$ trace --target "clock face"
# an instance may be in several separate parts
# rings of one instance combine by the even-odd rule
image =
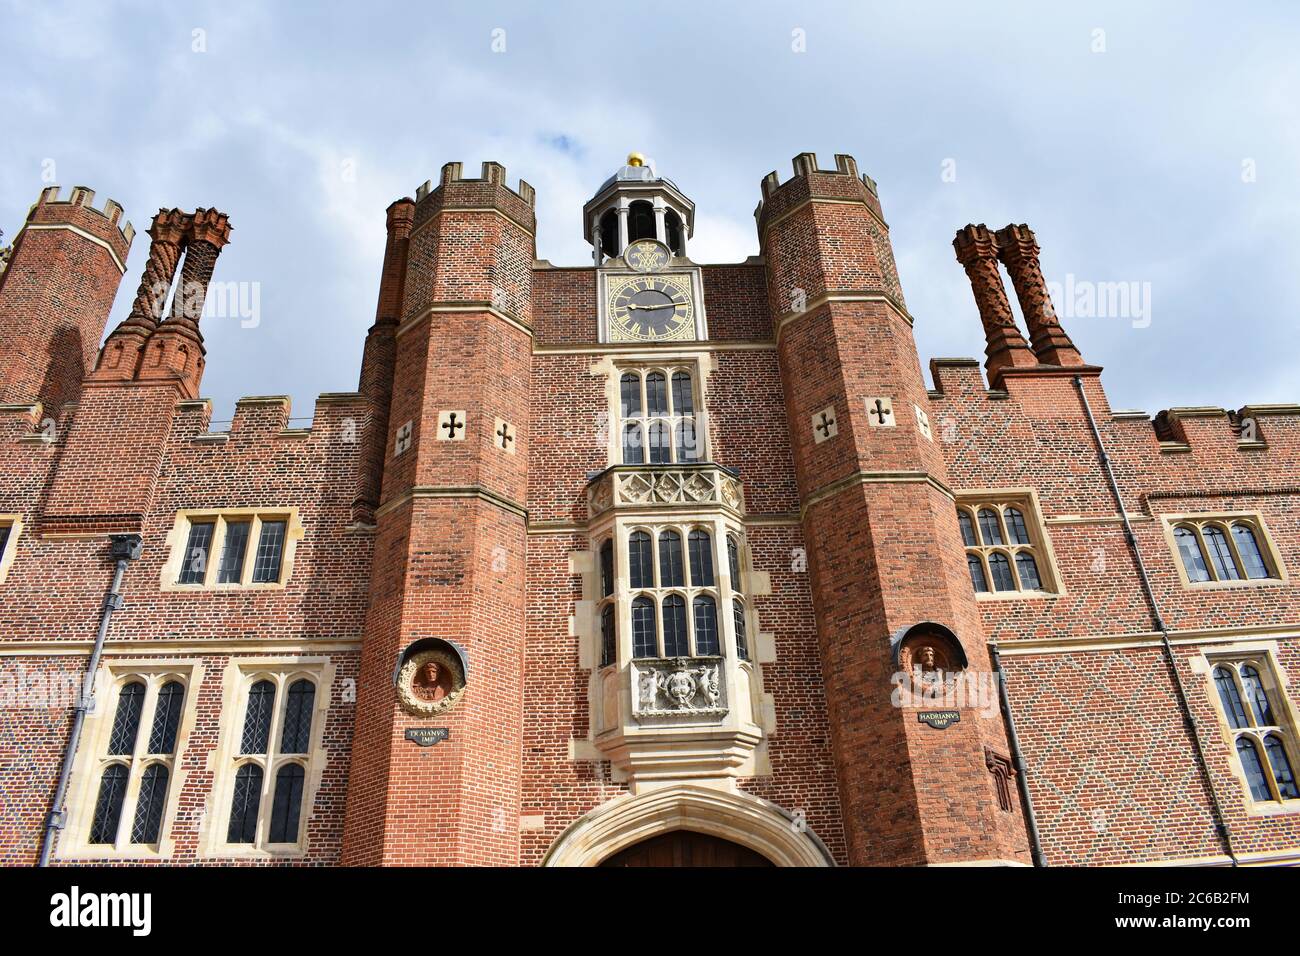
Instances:
[[[688,275],[646,275],[610,276],[607,292],[607,308],[611,341],[648,341],[694,339],[695,333],[691,281]]]

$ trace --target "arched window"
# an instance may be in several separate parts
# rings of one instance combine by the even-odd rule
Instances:
[[[630,587],[636,589],[654,588],[651,538],[647,532],[637,531],[629,536],[629,573]]]
[[[293,682],[288,689],[280,752],[287,754],[307,754],[309,749],[315,693],[315,686],[310,680],[303,678]]]
[[[688,629],[684,599],[679,595],[674,594],[664,598],[663,605],[664,657],[684,657],[690,654],[687,633]]]
[[[1010,543],[1015,544],[1030,544],[1030,538],[1022,512],[1018,508],[1008,507],[1004,511]]]
[[[129,774],[127,766],[120,763],[111,763],[104,769],[94,813],[89,841],[92,844],[111,844],[116,842],[121,813]]]
[[[1260,801],[1268,801],[1272,798],[1260,759],[1258,750],[1254,742],[1249,736],[1244,735],[1237,738],[1236,749],[1246,776],[1247,784],[1253,798]]]
[[[134,752],[145,696],[145,686],[143,682],[133,681],[122,686],[119,696],[109,743],[108,753],[112,755],[128,755]]]
[[[618,431],[623,443],[623,464],[651,464],[690,463],[705,459],[705,435],[696,416],[695,386],[693,373],[686,368],[652,368],[644,372],[626,371],[620,375],[619,385],[620,391]]]
[[[1263,667],[1257,659],[1218,662],[1211,672],[1221,709],[1235,739],[1235,747],[1252,799],[1271,802],[1299,799],[1288,738],[1294,740],[1294,728],[1288,725],[1289,711],[1274,702],[1261,674]]]
[[[612,539],[608,539],[602,543],[600,550],[600,567],[601,593],[602,597],[608,597],[613,595],[615,586],[614,577],[614,549]]]
[[[1245,699],[1249,704],[1253,715],[1257,724],[1263,726],[1273,726],[1277,723],[1273,715],[1272,709],[1262,683],[1258,670],[1249,664],[1243,664],[1240,670]]]
[[[1210,580],[1209,572],[1195,531],[1185,526],[1180,526],[1174,530],[1174,537],[1187,578],[1191,582],[1202,582]]]
[[[747,642],[746,618],[744,603],[738,599],[733,599],[732,605],[737,655],[741,660],[750,660]]]
[[[618,244],[619,233],[617,212],[612,209],[604,213],[600,219],[599,229],[601,250],[604,256],[615,256],[621,253]]]
[[[615,610],[613,605],[606,605],[601,611],[601,667],[607,666],[615,662],[616,656]]]
[[[299,823],[305,777],[304,767],[296,763],[285,763],[277,773],[273,799],[269,838],[269,843],[296,843],[298,839]]]
[[[1270,578],[1270,572],[1253,529],[1244,523],[1235,523],[1232,527],[1232,534],[1244,567],[1246,578],[1252,579]]]
[[[628,238],[630,242],[645,238],[656,239],[656,227],[654,210],[652,203],[644,200],[630,202],[628,218]]]
[[[694,419],[683,419],[677,426],[677,461],[687,463],[699,460],[700,452]]]
[[[1027,551],[1021,551],[1014,557],[1019,577],[1020,585],[1023,590],[1041,590],[1041,581],[1036,562],[1032,553]]]
[[[989,556],[989,567],[995,591],[1009,591],[1016,590],[1016,583],[1011,571],[1009,560],[1004,553],[994,553]]]
[[[966,550],[969,577],[975,594],[1019,592],[1050,593],[1057,590],[1047,533],[1038,517],[1037,507],[1033,495],[1016,495],[994,500],[972,494],[958,496],[957,517],[963,545]]]
[[[684,371],[675,371],[672,376],[672,392],[674,413],[678,415],[692,415],[695,413],[692,377]]]
[[[669,415],[669,410],[665,375],[657,370],[647,374],[645,378],[647,414],[653,416]]]
[[[741,591],[740,546],[735,536],[728,535],[727,542],[728,563],[732,589],[737,592]]]
[[[711,538],[708,532],[701,529],[693,529],[688,536],[691,583],[693,587],[711,587],[715,585]]]
[[[241,742],[240,753],[266,755],[268,748],[270,731],[275,699],[275,685],[269,680],[260,680],[250,687]]]
[[[696,654],[703,656],[721,654],[721,648],[717,625],[716,605],[714,599],[707,595],[700,595],[693,600],[694,610]]]
[[[1243,728],[1247,726],[1247,719],[1236,683],[1229,668],[1225,666],[1219,666],[1214,669],[1213,676],[1226,717],[1233,728]]]
[[[680,256],[685,254],[683,240],[685,232],[679,215],[674,210],[668,209],[665,214],[665,238],[668,245],[674,254]]]
[[[148,752],[152,754],[169,755],[174,753],[185,693],[183,685],[177,681],[169,681],[160,689],[156,700],[154,718],[149,740]]]
[[[1240,577],[1228,543],[1227,535],[1222,529],[1216,526],[1208,526],[1203,529],[1203,538],[1213,566],[1216,579],[1223,581],[1230,580],[1238,580]]]
[[[254,763],[245,763],[238,768],[235,777],[232,799],[231,812],[226,841],[233,844],[255,843],[263,777],[262,767]]]
[[[990,508],[981,508],[978,514],[980,531],[985,545],[1000,545],[1004,543],[1001,532],[1000,522],[996,511]]]
[[[960,508],[957,513],[962,539],[965,546],[972,547],[978,546],[979,542],[975,532],[973,520],[968,512]]]
[[[623,464],[645,464],[643,431],[640,423],[631,422],[624,425],[622,432],[622,446]]]
[[[620,380],[621,412],[623,418],[630,418],[641,417],[642,413],[641,391],[640,376],[631,372],[622,375]]]
[[[665,530],[659,534],[659,553],[660,587],[680,587],[685,585],[681,539],[677,531]]]
[[[666,464],[672,461],[672,444],[671,425],[665,421],[654,421],[649,425],[648,440],[649,464]]]
[[[1293,771],[1283,743],[1280,737],[1275,734],[1270,734],[1265,739],[1265,747],[1274,775],[1274,779],[1281,799],[1295,799],[1300,798],[1300,792],[1297,787]]]
[[[642,596],[637,598],[632,602],[631,615],[633,646],[633,655],[638,658],[653,658],[658,656],[656,633],[655,604],[650,598]]]
[[[168,768],[162,763],[152,763],[145,770],[141,777],[140,786],[132,832],[131,842],[135,844],[156,844],[159,840],[162,818],[165,805],[169,776]]]

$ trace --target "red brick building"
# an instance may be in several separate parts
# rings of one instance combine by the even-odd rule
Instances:
[[[223,432],[201,394],[204,302],[231,224],[216,210],[160,210],[130,316],[103,337],[134,235],[115,202],[96,209],[90,190],[45,190],[18,234],[0,280],[0,763],[0,861],[341,865],[936,864],[1281,863],[1300,859],[1296,678],[1300,676],[1300,406],[1113,411],[1099,375],[1058,322],[1028,226],[965,226],[953,241],[987,336],[987,360],[934,359],[927,389],[876,186],[844,155],[827,171],[802,153],[790,179],[764,178],[756,216],[761,254],[739,264],[699,265],[689,257],[694,203],[633,155],[582,209],[593,265],[558,268],[537,256],[532,188],[490,162],[474,180],[457,164],[388,209],[388,244],[356,391],[320,395],[310,428],[291,427],[286,397],[246,397]],[[1003,268],[1029,327],[1017,328]]]

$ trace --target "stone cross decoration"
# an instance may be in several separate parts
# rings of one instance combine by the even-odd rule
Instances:
[[[499,418],[496,421],[496,427],[494,433],[497,447],[505,451],[509,454],[514,454],[516,441],[516,433],[512,430],[512,426],[507,422]]]
[[[447,410],[439,412],[437,438],[441,441],[459,441],[464,440],[464,432],[466,428],[466,413],[462,410]]]
[[[894,415],[892,407],[892,400],[887,397],[866,398],[869,424],[873,427],[891,427],[895,425]]]
[[[812,420],[814,439],[815,444],[819,444],[838,434],[838,428],[833,406],[829,406],[819,412],[813,414]]]
[[[400,456],[410,447],[412,439],[413,423],[409,420],[399,428],[396,435],[394,452],[395,456]]]

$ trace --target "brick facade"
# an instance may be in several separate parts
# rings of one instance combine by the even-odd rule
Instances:
[[[160,210],[131,316],[103,337],[134,233],[111,201],[101,213],[80,186],[66,202],[48,189],[33,208],[0,281],[0,591],[4,707],[0,707],[0,864],[37,860],[72,717],[114,569],[106,535],[140,534],[144,552],[127,565],[53,847],[53,862],[255,865],[533,865],[598,860],[675,827],[704,830],[782,862],[852,864],[1034,863],[1030,807],[1048,865],[1300,860],[1300,799],[1253,797],[1210,671],[1223,659],[1260,661],[1284,750],[1298,756],[1295,683],[1300,677],[1300,406],[1117,412],[1052,310],[1029,226],[965,226],[954,243],[988,341],[987,360],[933,359],[927,389],[876,185],[845,155],[828,171],[802,153],[789,180],[766,176],[757,218],[761,254],[741,264],[698,266],[707,341],[616,345],[601,341],[599,267],[556,267],[537,257],[532,188],[490,162],[472,179],[456,163],[388,210],[388,246],[356,391],[321,395],[310,429],[291,428],[287,398],[241,399],[228,430],[210,432],[200,314],[164,292],[177,274],[199,304],[232,229],[217,210]],[[625,615],[626,590],[606,595],[597,549],[607,530],[670,520],[737,529],[742,565],[717,560],[718,597],[734,594],[747,615],[744,656],[729,605],[719,607],[728,718],[711,729],[623,717],[638,693],[625,656],[604,662],[598,611],[608,600]],[[743,488],[743,501],[627,510],[602,519],[596,491],[618,461],[620,368],[694,368],[709,460],[694,474]],[[183,680],[186,695],[157,839],[89,841],[104,767],[129,759],[106,750],[122,686],[138,672],[142,681]],[[298,838],[275,840],[268,781],[255,841],[231,840],[239,768],[248,764],[252,683],[305,677],[316,689],[309,745],[265,742],[265,772],[303,768]],[[975,499],[1014,501],[1027,512],[1043,588],[976,594],[956,506]],[[1182,573],[1169,516],[1244,517],[1260,530],[1268,574],[1260,579],[1198,584]],[[194,526],[255,519],[285,527],[278,579],[237,579],[213,544],[191,585],[182,582]],[[416,715],[398,692],[397,669],[427,648],[450,649],[464,665],[464,695],[434,717]],[[996,698],[936,704],[896,697],[900,675],[924,676],[927,647],[951,679],[992,690],[1000,658],[1015,732]],[[151,743],[137,743],[122,812],[141,807]],[[1131,545],[1102,455],[1105,451],[1134,534]],[[436,727],[447,733],[432,747],[408,739]],[[1008,287],[1029,323],[1016,328]]]

